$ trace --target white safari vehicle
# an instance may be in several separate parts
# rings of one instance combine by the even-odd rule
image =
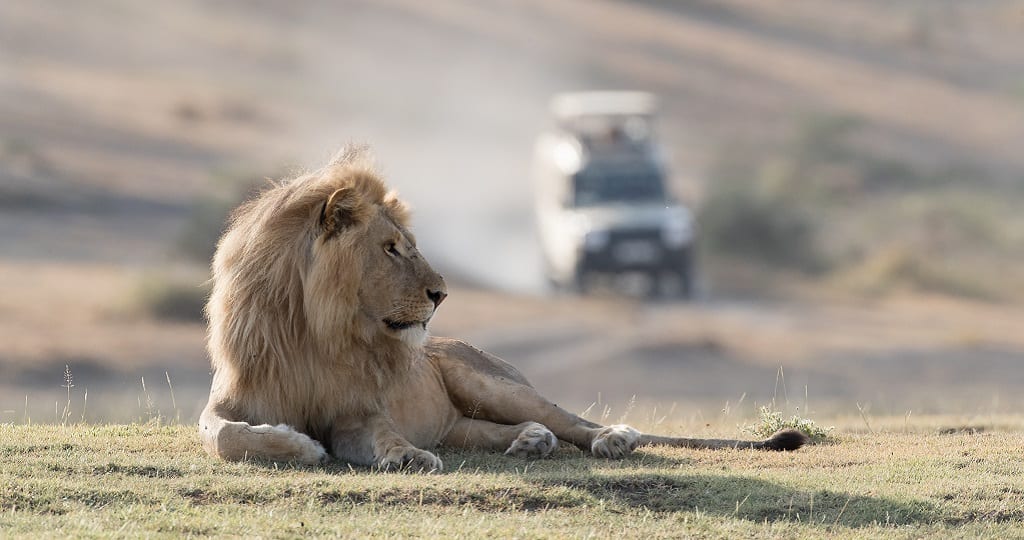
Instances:
[[[643,92],[601,92],[559,94],[550,103],[556,128],[541,136],[536,146],[534,169],[537,219],[547,278],[554,287],[586,293],[602,280],[614,287],[621,275],[639,275],[652,293],[674,293],[688,298],[692,293],[694,280],[693,250],[695,226],[691,212],[672,197],[666,189],[666,165],[660,148],[651,131],[656,104],[654,96]]]

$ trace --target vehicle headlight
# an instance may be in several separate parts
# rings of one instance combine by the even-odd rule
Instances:
[[[666,246],[673,248],[680,248],[692,242],[694,235],[694,227],[692,218],[686,210],[681,208],[677,208],[669,212],[662,227],[662,239]]]

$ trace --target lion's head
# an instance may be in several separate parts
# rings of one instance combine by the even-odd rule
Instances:
[[[213,265],[214,289],[207,307],[210,324],[209,348],[215,367],[224,366],[243,372],[284,362],[343,362],[356,351],[379,351],[383,357],[408,357],[399,350],[420,347],[426,335],[426,326],[446,293],[445,283],[416,249],[415,239],[407,228],[408,210],[393,192],[389,192],[362,150],[349,150],[318,171],[270,188],[237,210],[218,246]],[[366,359],[349,359],[358,364]]]
[[[344,167],[339,171],[332,171],[328,176],[341,175],[343,183],[329,182],[335,189],[326,199],[317,219],[317,236],[310,247],[310,265],[305,280],[305,294],[311,306],[323,301],[323,305],[306,312],[316,322],[322,335],[327,335],[345,321],[335,321],[340,306],[357,305],[356,322],[361,322],[364,332],[400,339],[411,344],[420,345],[426,334],[426,327],[436,308],[447,295],[444,282],[417,249],[415,238],[407,228],[407,210],[393,192],[388,193],[379,179],[367,171]],[[344,290],[343,284],[355,286],[355,290]]]

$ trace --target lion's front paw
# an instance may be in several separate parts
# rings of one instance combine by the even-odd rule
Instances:
[[[286,456],[291,455],[293,460],[303,464],[312,465],[324,464],[328,461],[329,457],[321,443],[285,424],[281,424],[274,426],[265,425],[252,428],[256,433],[265,433],[273,435],[277,440],[273,438],[266,440],[268,446],[280,446],[280,454]]]
[[[612,425],[602,429],[594,439],[591,446],[592,453],[596,456],[607,458],[616,459],[622,458],[629,454],[638,446],[640,438],[640,433],[633,428],[627,425]]]
[[[391,449],[378,464],[380,470],[390,471],[422,472],[426,473],[439,472],[443,469],[443,462],[433,454],[410,446],[411,447],[396,447]]]
[[[549,429],[539,423],[529,422],[505,452],[506,455],[522,458],[536,459],[548,456],[558,447],[558,439]]]

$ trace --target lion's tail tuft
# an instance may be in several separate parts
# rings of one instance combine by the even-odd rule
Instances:
[[[792,451],[798,449],[804,445],[809,441],[809,437],[801,431],[794,429],[784,429],[778,431],[769,438],[762,442],[759,448],[767,450],[780,451]]]

